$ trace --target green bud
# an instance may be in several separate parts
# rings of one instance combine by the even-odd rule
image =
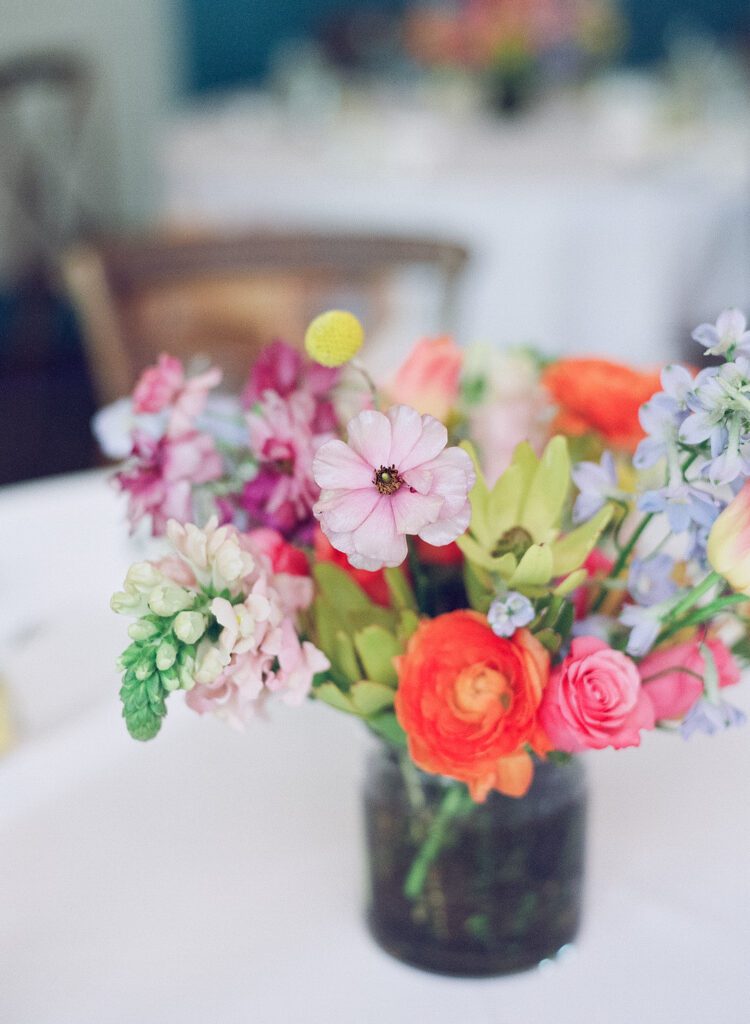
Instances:
[[[154,623],[144,619],[141,619],[131,624],[128,629],[128,635],[135,641],[144,641],[149,639],[159,632],[158,628]]]
[[[174,644],[170,643],[168,640],[164,640],[158,647],[155,662],[158,670],[163,671],[171,668],[174,664],[177,654],[177,649]]]
[[[174,668],[170,668],[160,672],[161,682],[163,688],[169,692],[172,692],[176,690],[180,687],[180,680],[177,672]]]
[[[185,644],[195,644],[201,637],[205,631],[206,627],[206,619],[204,615],[196,611],[182,611],[176,617],[173,624],[173,630],[176,636]]]
[[[148,593],[158,584],[162,581],[163,577],[159,571],[152,563],[144,561],[133,564],[128,571],[125,581],[125,588],[128,590],[135,590],[142,593]]]
[[[139,614],[144,610],[142,596],[134,590],[119,591],[112,595],[110,602],[110,606],[113,611],[118,614]]]
[[[171,616],[190,607],[194,599],[193,595],[183,588],[173,583],[162,583],[155,587],[150,594],[148,601],[149,608],[157,615],[163,617]]]
[[[195,668],[194,660],[190,658],[190,661],[179,667],[178,671],[179,683],[182,690],[189,691],[195,686],[194,672]]]
[[[153,662],[151,657],[147,656],[135,667],[135,675],[137,679],[142,682],[148,678],[153,673]]]

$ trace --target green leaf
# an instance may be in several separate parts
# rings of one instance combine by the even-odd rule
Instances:
[[[487,573],[467,559],[464,561],[463,574],[465,588],[469,604],[471,608],[482,613],[486,614],[495,595],[495,587],[491,578]]]
[[[354,646],[364,669],[364,675],[369,680],[392,687],[396,686],[398,682],[396,670],[393,664],[393,658],[402,652],[402,646],[396,636],[379,626],[371,625],[354,635]]]
[[[560,576],[572,572],[580,567],[596,544],[602,532],[610,522],[613,512],[612,507],[608,505],[601,509],[589,520],[562,538],[557,540],[552,544],[553,560],[553,575]]]
[[[516,560],[511,552],[498,557],[494,557],[478,544],[476,540],[468,534],[464,534],[455,541],[468,560],[488,571],[496,573],[506,578],[511,576],[516,566]]]
[[[363,673],[356,654],[353,638],[345,632],[340,630],[335,637],[332,653],[325,651],[336,668],[350,681],[355,681],[362,678]]]
[[[556,587],[553,592],[554,596],[563,597],[568,595],[583,583],[586,579],[588,574],[585,569],[580,569],[571,573],[562,580]]]
[[[394,690],[389,686],[367,680],[363,680],[356,683],[350,691],[351,702],[356,712],[363,717],[368,717],[393,706]]]
[[[562,639],[555,631],[549,628],[545,628],[534,634],[536,638],[548,651],[551,655],[555,655],[561,647]]]
[[[313,568],[313,575],[320,593],[335,607],[342,607],[350,611],[368,611],[372,603],[365,593],[346,571],[330,562],[317,562]]]
[[[525,441],[519,444],[514,451],[512,465],[518,466],[520,470],[518,501],[519,510],[523,509],[533,480],[534,474],[539,463],[538,457],[529,443]],[[511,525],[523,525],[517,521]]]
[[[526,496],[518,522],[531,534],[535,541],[542,543],[553,539],[559,525],[570,487],[571,469],[566,438],[558,435],[548,443],[535,471]]]
[[[490,540],[487,546],[492,549],[502,535],[512,527],[518,524],[521,510],[520,499],[523,492],[523,470],[519,464],[511,464],[496,482],[489,496],[488,511],[488,517],[490,532]]]
[[[367,724],[373,731],[387,742],[399,748],[406,748],[407,744],[407,740],[406,735],[393,712],[384,712],[367,719]]]
[[[315,697],[320,700],[339,710],[352,714],[354,714],[355,710],[349,697],[345,694],[332,682],[326,682],[315,688],[314,693]]]
[[[509,580],[509,586],[518,588],[542,586],[548,582],[552,575],[553,556],[549,546],[545,545],[532,545],[524,554],[520,562]]]
[[[384,574],[389,593],[392,606],[396,609],[403,609],[407,608],[417,610],[416,598],[403,569],[399,568],[385,568]]]
[[[404,609],[401,613],[397,626],[396,633],[401,649],[405,649],[407,642],[419,626],[420,619],[416,611],[409,609]]]

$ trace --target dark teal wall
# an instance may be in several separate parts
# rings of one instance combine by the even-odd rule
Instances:
[[[404,8],[408,0],[183,0],[188,28],[189,51],[187,87],[191,92],[236,85],[261,79],[267,70],[269,54],[279,42],[309,34],[327,17],[357,5],[396,10]],[[630,62],[640,63],[656,59],[663,54],[665,39],[671,27],[680,26],[705,29],[723,35],[740,31],[750,35],[750,0],[619,0],[631,24],[631,37],[627,57]]]

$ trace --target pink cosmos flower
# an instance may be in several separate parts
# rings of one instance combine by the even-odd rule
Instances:
[[[305,359],[300,351],[279,339],[262,350],[252,368],[241,398],[243,406],[248,409],[263,399],[265,391],[273,391],[283,398],[287,398],[299,389],[312,396],[315,401],[315,411],[313,417],[313,428],[318,433],[333,431],[338,423],[329,394],[340,378],[340,369],[324,367]]]
[[[446,448],[447,430],[438,420],[404,405],[393,406],[386,414],[373,410],[363,411],[348,424],[348,445],[339,440],[328,441],[316,452],[313,468],[314,479],[323,490],[313,511],[330,543],[348,556],[353,567],[370,570],[401,565],[407,554],[406,535],[413,534],[438,547],[449,544],[465,531],[471,516],[468,494],[476,479],[469,455],[458,447]]]
[[[142,432],[135,432],[133,440],[133,455],[136,461],[115,476],[118,486],[129,495],[128,516],[133,528],[146,516],[151,516],[153,535],[164,535],[168,519],[175,519],[183,524],[193,517],[192,487],[220,478],[223,472],[222,461],[211,437],[193,430],[177,438],[166,437],[155,439]]]
[[[195,418],[203,412],[210,391],[220,383],[222,375],[218,368],[212,368],[204,373],[187,378],[182,361],[163,353],[155,365],[144,370],[133,391],[133,412],[137,414],[169,411],[166,432],[170,437],[178,437],[193,430]]]
[[[459,380],[463,359],[463,352],[448,335],[420,340],[398,371],[388,391],[392,400],[397,403],[407,403],[423,414],[428,414],[444,421],[457,402],[459,387]]]
[[[572,753],[611,746],[617,748],[640,745],[640,729],[652,729],[655,724],[654,707],[642,687],[637,667],[631,659],[592,636],[573,639],[569,655],[552,672],[539,709],[539,721],[552,743],[559,750]]]
[[[705,667],[705,658],[700,645],[693,641],[655,650],[641,661],[638,666],[644,691],[652,702],[657,720],[672,720],[682,718],[702,696]],[[704,642],[712,654],[718,674],[720,687],[737,684],[740,678],[739,666],[723,642],[717,639],[710,639]]]
[[[318,489],[312,475],[313,455],[324,437],[314,432],[313,421],[315,410],[314,398],[303,392],[295,392],[287,400],[272,391],[266,391],[262,400],[247,416],[250,429],[250,449],[261,464],[257,475],[245,485],[241,500],[252,522],[275,529],[288,537],[311,519],[313,505],[318,495]]]

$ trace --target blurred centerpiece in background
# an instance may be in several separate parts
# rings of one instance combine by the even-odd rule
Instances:
[[[522,109],[546,86],[580,82],[610,64],[621,51],[625,38],[625,24],[613,0],[440,0],[416,5],[406,16],[405,44],[419,64],[435,73],[456,72],[476,78],[491,110],[503,114],[515,113]]]

